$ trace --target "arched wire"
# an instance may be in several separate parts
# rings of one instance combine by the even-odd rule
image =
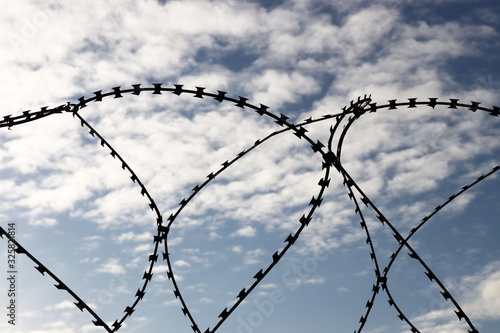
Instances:
[[[75,304],[82,312],[84,308],[92,315],[95,326],[102,326],[107,332],[116,332],[133,312],[139,301],[143,299],[147,287],[152,278],[154,265],[157,261],[159,245],[164,242],[165,250],[163,257],[168,267],[167,275],[174,287],[174,295],[181,301],[183,313],[189,318],[194,332],[201,332],[186,304],[175,279],[168,251],[168,234],[175,219],[195,196],[216,177],[244,156],[272,137],[290,131],[298,138],[310,144],[314,153],[318,153],[323,157],[322,168],[325,174],[318,182],[320,189],[308,204],[312,207],[299,219],[299,227],[285,239],[286,247],[273,253],[271,263],[254,275],[255,281],[247,288],[242,289],[232,307],[224,309],[219,316],[220,320],[216,324],[213,329],[207,329],[204,333],[215,332],[262,280],[275,266],[297,239],[304,228],[311,222],[314,213],[320,206],[326,189],[330,182],[329,176],[332,165],[341,173],[349,195],[361,220],[360,224],[367,236],[366,242],[370,248],[370,257],[374,261],[376,281],[372,289],[372,295],[366,305],[367,310],[360,320],[359,333],[367,320],[381,285],[398,314],[398,317],[409,325],[412,332],[419,332],[403,313],[389,292],[387,281],[387,275],[393,263],[404,246],[410,251],[409,255],[423,266],[429,279],[437,283],[445,300],[449,300],[455,305],[458,318],[465,320],[471,329],[471,333],[477,332],[469,318],[442,283],[409,244],[408,240],[435,214],[459,195],[500,169],[498,165],[488,173],[481,176],[448,199],[444,204],[440,205],[404,238],[364,193],[343,167],[340,160],[344,140],[351,125],[364,114],[382,109],[392,110],[402,106],[414,108],[420,105],[435,106],[442,105],[452,109],[465,108],[472,112],[483,111],[497,117],[500,115],[500,108],[494,106],[490,108],[481,107],[479,101],[468,104],[458,103],[459,99],[452,99],[448,102],[442,102],[433,97],[426,101],[419,101],[415,98],[411,98],[406,102],[397,103],[397,100],[388,100],[389,104],[381,105],[371,103],[371,97],[364,96],[343,109],[342,113],[325,115],[316,119],[311,118],[294,125],[285,114],[277,115],[269,111],[267,106],[250,104],[245,97],[234,98],[228,97],[224,91],[213,93],[205,92],[205,88],[184,89],[182,85],[176,85],[172,88],[165,88],[159,83],[149,87],[143,87],[139,84],[134,85],[129,89],[114,88],[109,92],[96,91],[91,98],[80,97],[77,103],[68,103],[51,109],[44,107],[35,112],[27,111],[15,116],[9,115],[0,120],[0,127],[11,127],[30,122],[55,114],[70,112],[80,120],[82,127],[87,127],[91,136],[99,138],[101,146],[109,150],[112,157],[120,161],[123,169],[129,173],[132,181],[138,185],[142,195],[148,199],[148,205],[156,216],[157,232],[153,239],[154,246],[153,254],[148,256],[149,268],[144,272],[142,288],[138,289],[133,303],[125,308],[125,315],[114,322],[111,329],[89,306],[64,283],[3,229],[0,226],[0,237],[5,236],[16,245],[17,254],[24,254],[36,264],[35,268],[43,275],[46,273],[57,282],[56,288],[66,291],[76,300]],[[209,97],[221,102],[232,102],[237,107],[253,111],[272,120],[282,128],[257,141],[253,145],[239,153],[236,157],[223,163],[220,169],[209,174],[205,182],[194,187],[192,194],[180,202],[180,206],[175,213],[171,214],[165,226],[161,213],[144,185],[118,152],[78,113],[91,102],[99,102],[106,97],[121,98],[125,94],[140,95],[145,90],[157,95],[168,92],[178,95],[189,94],[197,98]],[[383,225],[390,228],[399,245],[396,251],[391,255],[389,263],[381,273],[374,246],[357,198],[356,192],[364,204],[371,207]],[[306,125],[334,118],[337,122],[331,127],[327,150],[320,141],[315,141],[306,134]],[[334,134],[346,116],[348,120],[339,138],[335,155],[332,148]]]

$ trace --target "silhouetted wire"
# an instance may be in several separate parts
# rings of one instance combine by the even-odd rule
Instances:
[[[497,118],[500,114],[500,108],[494,106],[490,108],[481,107],[479,101],[468,104],[458,103],[459,99],[451,99],[447,103],[431,97],[428,101],[419,101],[415,98],[409,98],[407,102],[388,101],[389,104],[379,105],[372,103],[371,96],[360,97],[342,109],[341,113],[325,115],[315,119],[311,117],[302,122],[295,124],[289,122],[289,117],[281,113],[277,115],[269,111],[267,106],[262,104],[258,106],[248,103],[248,99],[241,96],[237,99],[226,96],[226,92],[209,93],[202,87],[196,87],[196,90],[184,89],[182,85],[176,85],[172,88],[164,88],[159,82],[150,87],[143,87],[139,84],[132,85],[131,89],[114,88],[109,92],[96,91],[91,98],[80,97],[77,103],[70,102],[51,109],[44,107],[35,112],[27,111],[15,116],[7,115],[0,122],[0,127],[11,127],[30,122],[55,114],[68,112],[80,120],[81,126],[88,128],[90,136],[98,138],[101,146],[109,150],[111,156],[121,162],[122,169],[129,173],[131,179],[140,189],[141,194],[147,198],[149,206],[156,216],[157,232],[153,238],[154,248],[153,253],[148,256],[149,267],[144,273],[142,287],[137,290],[134,301],[125,308],[123,317],[114,321],[111,328],[73,291],[0,226],[0,238],[4,236],[15,244],[17,254],[24,254],[37,265],[35,267],[43,276],[46,272],[56,283],[56,288],[66,291],[76,300],[75,304],[82,312],[85,308],[94,319],[93,323],[109,332],[117,332],[127,318],[131,316],[140,300],[142,300],[153,275],[153,268],[158,259],[158,248],[163,241],[165,250],[161,258],[167,262],[167,276],[172,283],[174,295],[181,302],[181,310],[190,321],[192,330],[197,333],[201,332],[185,301],[175,278],[168,250],[168,235],[171,227],[175,220],[190,201],[215,178],[246,155],[274,136],[290,131],[298,138],[309,143],[314,153],[319,153],[322,157],[322,168],[324,175],[318,182],[319,190],[309,203],[310,209],[300,217],[297,229],[286,238],[284,248],[274,253],[268,266],[259,270],[253,277],[255,281],[248,287],[243,289],[238,293],[236,301],[228,310],[227,306],[218,316],[219,320],[212,329],[208,328],[203,332],[214,333],[275,266],[296,241],[305,227],[309,225],[316,210],[320,207],[325,192],[330,183],[330,171],[333,166],[342,176],[343,182],[361,220],[360,224],[366,235],[366,242],[370,249],[370,255],[375,267],[375,279],[371,296],[367,302],[365,314],[361,316],[357,333],[361,332],[368,318],[380,288],[385,291],[390,305],[395,308],[398,317],[407,323],[413,333],[419,332],[400,308],[388,289],[388,272],[404,246],[408,249],[410,257],[417,260],[424,269],[428,278],[440,287],[442,295],[446,301],[450,300],[455,307],[458,318],[466,321],[472,333],[478,332],[467,315],[443,284],[407,241],[440,210],[463,193],[500,169],[500,165],[495,166],[491,171],[481,176],[449,198],[429,215],[404,238],[367,196],[344,168],[341,162],[341,154],[344,140],[353,123],[366,113],[372,113],[382,109],[393,110],[403,106],[414,108],[421,106],[428,106],[434,108],[439,105],[453,109],[464,108],[472,112],[481,111],[488,112]],[[225,161],[220,169],[209,174],[205,182],[194,187],[191,194],[180,201],[178,210],[172,213],[164,224],[162,215],[155,202],[144,185],[118,152],[87,122],[79,112],[91,102],[101,102],[104,97],[122,98],[124,93],[138,95],[146,91],[159,95],[166,91],[176,95],[189,94],[196,98],[210,97],[220,102],[232,102],[237,107],[254,111],[259,115],[269,118],[283,128],[269,134],[238,154],[231,160]],[[390,257],[389,263],[381,272],[373,243],[359,201],[370,207],[382,225],[389,228],[398,243],[397,249]],[[326,147],[319,141],[315,141],[308,136],[306,125],[335,118],[335,123],[330,129],[330,136]],[[347,116],[347,123],[342,129],[337,144],[336,155],[333,151],[333,139],[341,123]]]

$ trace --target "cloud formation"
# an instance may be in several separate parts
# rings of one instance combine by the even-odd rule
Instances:
[[[391,99],[439,97],[498,103],[498,74],[494,69],[499,20],[493,3],[468,11],[468,1],[439,2],[382,1],[375,4],[358,1],[284,1],[275,3],[242,1],[138,1],[74,2],[53,0],[45,2],[21,1],[5,6],[1,13],[0,100],[2,116],[48,105],[52,107],[119,86],[159,83],[206,87],[207,91],[223,90],[233,97],[246,96],[252,104],[265,104],[276,114],[285,113],[293,122],[338,112],[351,100],[368,92],[379,105]],[[153,248],[155,219],[143,197],[116,160],[68,114],[60,114],[0,132],[0,213],[4,221],[17,221],[23,242],[69,281],[78,276],[81,290],[107,317],[113,318],[131,301]],[[214,318],[201,317],[212,324],[219,308],[233,300],[258,267],[271,263],[271,255],[282,246],[284,238],[299,226],[299,219],[320,187],[322,159],[289,132],[269,140],[231,166],[184,208],[169,234],[169,251],[177,270],[174,274],[201,311],[214,312]],[[345,140],[342,158],[346,169],[398,226],[410,229],[439,203],[496,164],[498,126],[491,115],[423,106],[417,110],[382,110],[356,120]],[[212,100],[163,94],[159,96],[144,93],[90,104],[80,112],[127,161],[151,193],[166,219],[179,205],[210,173],[280,127],[252,111]],[[333,175],[323,203],[282,269],[315,253],[328,253],[331,259],[360,252],[365,238],[339,175]],[[33,315],[33,324],[23,322],[18,332],[94,330],[85,316],[69,311],[66,298],[50,294],[21,310]],[[460,274],[455,287],[463,292],[471,314],[481,320],[498,320],[494,293],[498,284],[496,263],[487,261],[474,267],[479,274]],[[178,301],[161,299],[163,290],[170,288],[165,265],[157,263],[149,298],[122,330],[157,329],[162,323],[157,315]],[[356,287],[331,270],[301,280],[301,289],[318,284],[352,297]],[[437,312],[430,311],[414,319],[425,329],[435,332],[457,329]],[[461,196],[447,212],[460,219],[483,197],[480,190]],[[326,143],[333,120],[304,126],[310,135]],[[386,245],[383,228],[371,220],[367,221],[379,245]],[[46,278],[37,277],[25,292],[51,287]],[[202,297],[194,293],[201,282],[216,285]],[[180,310],[175,321],[175,330],[183,331],[187,323]],[[357,265],[355,259],[335,265],[350,272]],[[457,5],[462,11],[456,16],[441,13]],[[280,286],[280,273],[270,277],[269,286]],[[452,269],[441,272],[446,279],[456,274]],[[339,323],[339,329],[352,329],[352,323]],[[369,262],[355,271],[373,270]],[[224,280],[218,270],[235,274]],[[37,305],[54,314],[37,312]],[[391,254],[389,244],[379,252]]]

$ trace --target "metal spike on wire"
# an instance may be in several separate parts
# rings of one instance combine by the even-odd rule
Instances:
[[[149,262],[149,268],[144,272],[142,285],[138,289],[132,303],[125,306],[124,315],[109,325],[82,299],[64,282],[0,226],[0,237],[12,241],[16,246],[16,252],[27,256],[42,275],[46,274],[56,282],[55,287],[68,293],[80,311],[87,310],[94,325],[102,327],[106,332],[116,332],[133,313],[139,302],[146,297],[146,290],[153,277],[153,267],[158,262],[159,248],[162,242],[165,250],[161,257],[168,267],[166,274],[171,283],[175,297],[180,301],[183,314],[189,319],[192,330],[196,333],[202,333],[185,300],[177,283],[168,249],[168,235],[172,225],[183,210],[193,199],[218,176],[269,139],[286,132],[291,132],[300,140],[307,142],[310,146],[313,154],[320,154],[322,158],[321,170],[325,173],[318,183],[319,189],[316,195],[310,200],[308,209],[298,220],[296,230],[284,239],[285,247],[270,256],[268,265],[258,270],[251,285],[242,289],[231,307],[222,310],[213,328],[207,328],[204,333],[215,333],[236,309],[278,263],[293,245],[307,226],[311,223],[315,212],[320,208],[325,192],[330,184],[330,173],[332,167],[340,173],[343,179],[343,183],[360,219],[360,226],[365,233],[370,257],[374,265],[375,277],[371,295],[366,304],[364,314],[360,317],[357,333],[361,333],[364,326],[368,320],[376,298],[381,289],[386,295],[389,303],[395,310],[395,315],[407,324],[411,332],[420,332],[404,313],[390,292],[388,274],[393,264],[405,247],[410,257],[418,262],[430,281],[437,284],[444,299],[452,303],[459,321],[463,319],[469,327],[468,332],[478,332],[471,320],[443,283],[413,248],[409,242],[421,227],[428,222],[438,212],[462,194],[500,169],[498,165],[452,195],[443,203],[439,205],[404,237],[375,205],[346,170],[341,161],[341,156],[344,140],[353,123],[367,113],[372,113],[381,110],[395,110],[404,107],[408,108],[444,106],[453,109],[461,108],[473,112],[482,111],[496,117],[500,116],[500,108],[495,106],[488,108],[481,106],[479,102],[459,103],[458,98],[439,102],[437,98],[430,98],[426,101],[420,101],[416,98],[410,98],[406,101],[388,100],[387,104],[377,105],[367,94],[352,101],[338,113],[325,115],[318,118],[311,117],[300,123],[291,123],[289,117],[282,113],[276,114],[270,111],[268,106],[251,104],[246,97],[231,98],[227,96],[227,92],[221,91],[214,93],[206,92],[204,86],[186,90],[182,84],[164,88],[161,83],[156,83],[151,87],[143,87],[139,84],[134,84],[130,89],[115,87],[109,92],[96,91],[93,96],[88,98],[82,97],[75,103],[70,102],[53,108],[43,107],[36,111],[25,111],[18,115],[7,115],[0,120],[0,127],[12,128],[21,124],[33,122],[54,114],[69,113],[79,120],[82,127],[86,128],[91,136],[99,140],[100,145],[109,152],[112,157],[119,160],[122,167],[139,189],[142,196],[147,198],[149,207],[155,216],[157,228],[153,241],[153,251],[144,262]],[[148,190],[125,160],[111,145],[79,112],[93,102],[99,102],[108,97],[121,98],[128,94],[139,95],[143,92],[150,92],[155,95],[170,93],[178,96],[187,95],[202,99],[206,97],[214,99],[221,103],[228,102],[239,108],[248,110],[271,120],[279,126],[277,130],[265,137],[261,138],[231,159],[222,163],[221,168],[208,174],[204,182],[195,186],[190,194],[181,200],[178,209],[164,221],[162,214]],[[390,257],[387,266],[381,269],[374,244],[371,237],[360,202],[373,213],[384,227],[390,229],[396,241],[395,250]],[[305,126],[327,120],[334,120],[327,145],[310,137]],[[340,131],[334,148],[334,135]],[[346,119],[348,123],[341,128],[340,124]]]

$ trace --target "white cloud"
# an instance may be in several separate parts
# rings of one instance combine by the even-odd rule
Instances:
[[[100,267],[96,269],[96,272],[116,275],[117,274],[125,274],[126,271],[123,266],[119,263],[121,259],[115,258],[110,258],[106,263],[102,263]]]
[[[50,218],[41,218],[43,219],[36,220],[32,220],[28,223],[33,226],[49,227],[53,227],[59,224],[59,223],[56,219]]]
[[[500,318],[500,303],[499,299],[500,273],[500,262],[496,261],[486,265],[477,274],[463,276],[453,281],[447,281],[448,288],[453,287],[458,292],[458,296],[455,296],[467,315],[475,320],[485,319],[492,320]],[[447,308],[428,312],[411,319],[419,328],[432,330],[438,332],[458,332],[464,328],[458,320],[449,321],[451,309]]]
[[[212,303],[213,301],[212,299],[204,297],[203,297],[199,299],[199,303],[205,304],[209,303]]]
[[[84,237],[84,241],[82,245],[79,248],[80,251],[87,253],[96,250],[100,248],[103,242],[103,237],[98,235],[94,236],[92,236]]]
[[[244,265],[253,265],[257,264],[261,262],[262,258],[266,253],[266,251],[260,248],[256,249],[247,251],[243,260]]]
[[[243,250],[242,246],[238,245],[234,246],[233,246],[231,250],[233,251],[231,252],[237,253],[238,253],[238,254],[242,252]]]
[[[174,306],[178,307],[181,304],[179,300],[177,299],[172,299],[174,300],[165,301],[164,300],[163,305],[168,306]]]
[[[278,288],[278,285],[274,283],[269,283],[265,284],[261,284],[259,287],[263,289],[274,289]]]
[[[317,82],[313,77],[294,72],[290,74],[277,72],[276,70],[267,70],[260,76],[252,80],[245,89],[254,92],[252,96],[254,100],[266,105],[272,105],[275,109],[286,103],[292,103],[296,102],[304,95],[309,95],[318,92],[320,88]]]
[[[209,239],[213,241],[214,240],[216,240],[222,238],[222,236],[221,236],[215,232],[211,231],[213,232],[210,232],[209,237]]]
[[[189,267],[192,265],[187,262],[188,261],[182,260],[176,260],[175,262],[174,260],[173,266],[177,267],[178,268]]]
[[[150,244],[142,244],[134,247],[132,251],[135,253],[143,253],[148,252],[152,250],[152,245]]]
[[[130,241],[146,241],[152,239],[153,239],[153,237],[150,233],[146,232],[145,232],[141,234],[135,234],[134,232],[130,231],[128,232],[119,234],[119,235],[114,237],[115,242],[119,243],[119,244]]]
[[[316,277],[314,278],[310,278],[303,281],[302,283],[307,284],[324,284],[325,282],[325,278],[323,277]]]
[[[64,301],[54,305],[48,306],[44,309],[50,311],[54,310],[69,309],[74,309],[75,305],[73,302],[69,301]]]
[[[257,233],[257,231],[254,227],[250,226],[245,226],[236,231],[233,235],[235,236],[246,237],[255,237]]]
[[[479,272],[473,275],[466,276],[461,279],[459,288],[466,299],[470,300],[471,315],[477,318],[498,319],[500,316],[500,262],[496,261],[487,265]]]
[[[85,258],[79,261],[81,263],[95,263],[101,259],[97,257],[93,257],[95,258]]]

